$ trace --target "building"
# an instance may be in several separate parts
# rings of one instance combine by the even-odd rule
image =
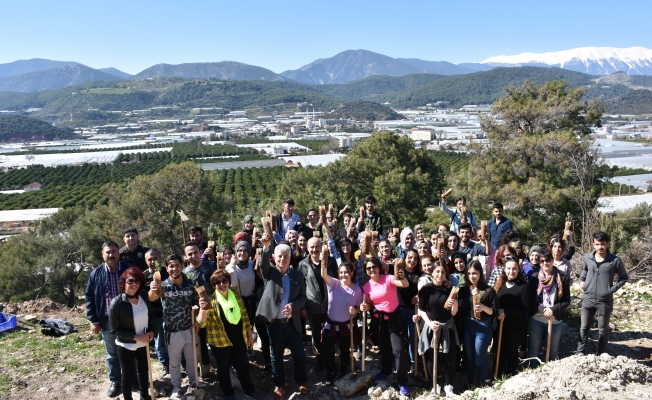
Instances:
[[[35,182],[25,186],[24,190],[27,191],[25,192],[40,190],[44,187],[44,184],[39,182]]]
[[[10,233],[19,233],[28,231],[30,226],[36,221],[50,217],[53,214],[60,210],[60,208],[50,208],[46,209],[37,209],[15,210],[8,210],[0,211],[0,229],[5,232]]]
[[[428,142],[432,141],[435,137],[435,129],[425,128],[416,127],[411,129],[410,138],[414,141],[423,141]]]

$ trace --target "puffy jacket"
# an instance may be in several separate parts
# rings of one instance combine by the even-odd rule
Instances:
[[[563,296],[556,296],[553,306],[551,308],[554,318],[558,321],[566,320],[566,309],[570,304],[571,299],[570,292],[570,281],[567,275],[560,272]],[[529,290],[532,297],[530,303],[530,316],[534,315],[538,312],[543,313],[544,308],[537,299],[537,291],[539,283],[538,274],[532,274],[528,281],[530,286]]]
[[[598,263],[595,258],[595,251],[585,255],[584,260],[584,266],[579,279],[579,283],[584,282],[584,299],[596,303],[602,303],[613,304],[613,293],[623,286],[629,278],[621,259],[609,252],[603,261]],[[613,285],[614,277],[617,273],[618,277],[618,282]]]
[[[298,270],[301,271],[305,278],[306,290],[306,298],[305,309],[310,314],[326,314],[328,311],[328,293],[326,285],[321,278],[321,266],[318,267],[315,272],[310,256],[308,256],[298,264]],[[335,259],[330,256],[328,260],[327,274],[331,277],[338,278],[338,268]],[[319,285],[319,280],[322,280],[324,297],[322,297]]]
[[[105,263],[102,263],[90,273],[85,292],[87,315],[87,319],[94,324],[100,324],[102,330],[109,330],[108,318],[105,318],[106,314],[106,296],[107,276]],[[116,268],[120,276],[130,265],[126,263],[119,262]]]
[[[136,343],[135,338],[135,329],[132,304],[128,299],[126,293],[122,293],[111,301],[109,311],[109,324],[111,334],[120,338],[122,343]],[[156,317],[146,291],[140,291],[138,294],[146,304],[148,312],[148,327],[145,332],[154,332],[155,336],[158,332],[158,327],[156,323]]]

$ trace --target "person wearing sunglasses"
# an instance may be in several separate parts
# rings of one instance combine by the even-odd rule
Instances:
[[[543,248],[539,253],[541,267],[538,274],[532,276],[529,281],[529,292],[532,297],[529,315],[528,330],[529,335],[528,344],[528,355],[531,369],[537,367],[539,363],[536,358],[541,348],[550,320],[552,324],[552,334],[550,340],[550,360],[558,360],[559,345],[563,328],[562,322],[566,317],[566,309],[570,304],[570,286],[568,277],[559,270],[554,264],[553,256],[549,250]]]
[[[140,388],[140,399],[146,399],[150,398],[148,391],[149,386],[148,359],[149,355],[146,349],[146,343],[152,342],[158,331],[155,313],[151,305],[145,290],[145,278],[141,270],[137,267],[130,267],[120,276],[119,283],[120,294],[111,301],[109,309],[109,323],[111,334],[116,337],[115,342],[122,373],[121,384],[125,400],[132,400],[132,387],[134,372],[134,365],[137,364],[138,376]]]
[[[375,307],[377,317],[379,322],[375,331],[371,333],[379,347],[381,359],[381,372],[375,376],[375,380],[382,380],[392,374],[392,352],[397,370],[397,381],[402,395],[407,395],[409,391],[408,386],[408,356],[407,327],[399,306],[398,294],[396,288],[409,288],[409,283],[402,269],[398,270],[397,276],[380,273],[381,265],[380,261],[375,258],[368,258],[365,264],[365,270],[371,279],[364,285],[363,292],[367,297],[360,307],[360,312],[365,312]]]
[[[200,310],[198,318],[201,327],[205,327],[207,331],[207,340],[218,366],[218,381],[226,400],[235,400],[234,391],[230,376],[231,365],[238,375],[238,379],[246,396],[255,400],[262,399],[256,392],[249,373],[246,350],[252,349],[254,344],[252,328],[246,307],[242,297],[237,291],[230,289],[231,283],[231,274],[225,270],[216,270],[210,277],[210,283],[215,289],[211,297],[210,303],[200,300]]]

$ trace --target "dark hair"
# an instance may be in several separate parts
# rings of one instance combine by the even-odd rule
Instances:
[[[165,260],[165,265],[168,266],[171,261],[175,260],[179,262],[179,263],[183,265],[183,260],[181,256],[177,254],[170,254]]]
[[[567,244],[565,240],[558,234],[553,234],[548,240],[548,250],[552,250],[553,245],[556,243],[560,243],[562,248],[562,253],[566,250]]]
[[[105,247],[112,247],[110,246],[117,248],[115,249],[119,249],[119,247],[117,243],[111,240],[107,240],[109,241],[104,242],[101,247],[102,251]]]
[[[313,237],[314,237],[312,233],[308,233],[307,231],[303,230],[298,234],[297,238],[297,240],[299,236],[304,237],[304,239],[308,240]]]
[[[500,237],[499,245],[506,245],[510,243],[512,241],[516,239],[520,240],[522,238],[520,230],[516,229],[511,229],[507,231]]]
[[[186,247],[193,246],[194,246],[198,248],[199,250],[199,246],[194,242],[190,241],[191,242],[187,242],[184,246],[184,250]]]
[[[351,240],[346,237],[341,239],[337,245],[337,248],[341,256],[343,255],[342,248],[342,244],[346,242],[351,246],[351,250],[350,255],[351,262],[356,262],[356,260],[353,249],[353,244]]]
[[[343,218],[348,217],[351,219],[352,218],[352,214],[350,213],[344,213],[343,216]]]
[[[469,264],[466,269],[465,275],[466,281],[470,286],[470,281],[468,275],[470,269],[473,269],[479,271],[479,275],[480,277],[477,284],[478,290],[485,290],[488,286],[484,276],[483,269],[481,262],[477,260],[472,260]]]
[[[410,253],[414,253],[416,256],[417,264],[415,268],[416,269],[420,269],[420,258],[417,250],[413,248],[409,249],[405,252],[405,259],[407,259],[407,255]]]
[[[282,199],[282,204],[287,204],[293,206],[295,205],[295,203],[293,199],[291,197],[287,196]]]
[[[315,212],[315,213],[318,217],[319,213],[318,210],[315,208],[310,208],[306,213],[307,216],[310,212]]]
[[[445,227],[445,231],[449,231],[449,229],[450,229],[448,224],[444,223],[440,223],[436,226],[437,230],[436,233],[439,233],[439,229],[437,229],[441,226],[444,226]]]
[[[547,260],[548,258],[553,259],[553,257],[551,253],[548,249],[543,249],[539,252],[538,252],[540,259],[545,259]]]
[[[392,246],[390,242],[389,239],[383,239],[379,241],[379,246],[384,242],[386,242],[391,248]]]
[[[458,231],[465,229],[467,229],[471,232],[469,233],[473,233],[472,229],[472,225],[470,223],[466,222],[459,225]]]
[[[604,242],[608,243],[610,242],[610,238],[608,234],[602,231],[598,231],[594,233],[593,232],[592,238],[600,242],[604,241]]]
[[[229,287],[231,283],[231,276],[229,272],[224,269],[216,269],[210,277],[210,285],[216,288],[217,286],[216,281],[222,279],[219,279],[223,276],[227,278],[229,282]]]
[[[233,248],[230,244],[226,244],[222,250],[222,252],[224,252],[228,250],[233,254],[235,254],[235,252]]]
[[[519,274],[517,278],[521,280],[522,281],[527,281],[526,277],[520,267],[518,259],[511,259],[507,261],[506,261],[501,272],[501,276],[498,279],[494,287],[494,289],[497,293],[508,279],[505,271],[505,267],[507,262],[515,262],[519,268]]]
[[[466,198],[463,196],[459,196],[460,197],[456,197],[454,200],[455,203],[458,203],[460,200],[464,202],[462,203],[466,203]]]
[[[503,204],[499,202],[497,202],[493,204],[492,209],[496,209],[496,208],[500,209],[504,209]]]
[[[442,263],[440,260],[436,260],[433,267],[433,273],[436,268],[441,267],[443,268],[445,273],[446,279],[448,279],[450,275],[447,265]]]
[[[366,271],[366,267],[368,263],[371,263],[379,269],[379,271],[382,270],[382,265],[380,261],[378,259],[374,258],[367,258],[364,264]]]
[[[128,233],[133,233],[137,235],[138,235],[138,233],[137,228],[133,227],[128,227],[122,230],[122,234],[123,236],[127,234]]]
[[[365,197],[365,203],[372,203],[376,204],[376,199],[373,195],[369,195]]]
[[[125,289],[126,279],[130,276],[139,281],[140,282],[139,286],[138,291],[145,290],[146,284],[146,280],[144,275],[142,271],[137,267],[131,267],[126,270],[120,275],[118,284],[120,293],[124,293]]]
[[[495,260],[496,265],[504,265],[503,258],[503,254],[505,250],[508,250],[514,257],[518,257],[516,250],[512,247],[506,244],[500,246],[499,247],[496,252],[496,262]]]
[[[203,231],[201,226],[193,225],[195,226],[191,226],[189,230],[189,233],[194,233],[198,232],[202,234],[203,236]]]
[[[342,262],[338,267],[338,277],[339,275],[339,268],[344,267],[346,268],[349,273],[351,277],[351,280],[354,284],[356,278],[355,267],[352,263],[348,262]]]
[[[457,246],[455,250],[456,252],[459,248],[460,240],[458,234],[453,231],[449,231],[445,239],[445,247],[447,252],[449,251],[448,244],[448,242],[449,238],[454,237],[456,238],[457,242]]]

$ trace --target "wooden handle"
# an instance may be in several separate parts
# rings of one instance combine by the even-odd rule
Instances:
[[[362,312],[363,316],[362,337],[362,364],[361,369],[363,373],[365,372],[365,368],[366,348],[366,330],[367,326],[366,319],[366,312]],[[366,302],[366,294],[363,294],[363,304],[367,303]]]
[[[452,187],[450,188],[442,194],[442,197],[446,197],[452,193],[453,188]]]
[[[415,330],[417,334],[415,335],[414,342],[414,377],[418,377],[419,374],[418,369],[419,371],[418,362],[418,353],[419,323],[415,321]],[[414,305],[415,311],[415,315],[418,315],[418,305],[416,304]]]
[[[548,330],[547,334],[548,334],[547,340],[546,355],[546,364],[549,362],[550,358],[550,348],[551,344],[552,328],[552,322],[551,318],[548,322]]]
[[[351,376],[355,376],[355,365],[354,350],[353,329],[353,317],[350,313],[350,333],[349,331],[350,337],[350,350]]]
[[[352,239],[354,238],[356,222],[356,218],[352,218],[349,225],[347,233],[347,237],[348,237]]]
[[[327,223],[326,208],[324,205],[320,205],[319,208],[320,223],[323,225],[326,225]]]
[[[498,376],[499,363],[500,359],[500,355],[502,338],[503,325],[504,321],[502,320],[500,321],[499,332],[498,343],[496,357],[496,361],[494,377],[496,380]]]
[[[330,253],[327,245],[323,245],[322,250],[322,254],[321,267],[323,268],[327,268],[328,266],[328,264]]]
[[[261,220],[262,225],[265,233],[268,237],[269,241],[273,239],[273,233],[272,229],[271,218],[269,217],[262,217]]]
[[[148,370],[150,389],[150,400],[154,400],[155,396],[155,390],[153,382],[152,373],[150,354],[150,349],[149,342],[146,342],[146,352],[147,356]]]

